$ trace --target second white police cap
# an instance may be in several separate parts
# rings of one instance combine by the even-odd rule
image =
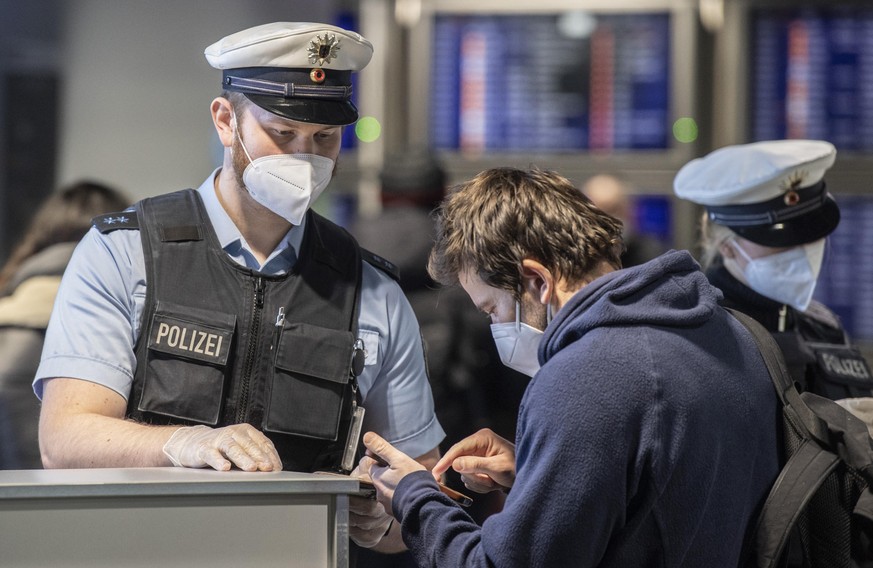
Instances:
[[[716,150],[705,156],[691,161],[681,168],[674,180],[674,190],[677,196],[706,207],[708,217],[712,222],[727,226],[742,237],[762,245],[774,247],[788,247],[815,241],[831,233],[839,223],[840,215],[838,205],[825,188],[824,175],[835,161],[836,151],[830,142],[815,140],[775,140],[729,146]]]

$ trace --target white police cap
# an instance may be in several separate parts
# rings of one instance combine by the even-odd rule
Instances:
[[[358,117],[357,109],[351,100],[352,90],[351,74],[365,67],[371,59],[373,51],[372,44],[357,33],[327,24],[302,22],[276,22],[250,28],[230,35],[207,47],[204,53],[211,66],[223,70],[222,86],[224,90],[244,93],[255,104],[278,115],[297,121],[333,125],[352,124]]]
[[[824,174],[835,162],[836,150],[830,142],[813,140],[776,140],[724,147],[692,161],[681,168],[674,180],[674,190],[677,196],[704,206],[711,221],[728,227],[744,238],[762,245],[777,247],[794,246],[818,240],[831,233],[838,225],[840,216],[838,206],[825,187]]]

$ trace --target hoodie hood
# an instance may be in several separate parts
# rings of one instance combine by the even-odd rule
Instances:
[[[613,272],[595,280],[580,290],[565,304],[545,331],[539,350],[540,363],[545,363],[556,353],[592,330],[602,327],[637,326],[697,327],[712,317],[722,297],[721,292],[709,284],[699,265],[688,252],[672,250],[642,265]]]

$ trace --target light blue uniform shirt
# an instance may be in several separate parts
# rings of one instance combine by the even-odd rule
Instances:
[[[140,232],[136,230],[117,230],[103,235],[93,227],[77,247],[63,277],[46,335],[41,361],[33,386],[36,395],[42,398],[43,380],[55,377],[68,377],[86,380],[108,387],[127,399],[131,390],[136,362],[134,348],[141,328],[146,292],[146,274]],[[396,282],[380,270],[363,262],[359,335],[367,350],[364,372],[358,379],[362,403],[365,408],[364,431],[374,430],[407,454],[416,457],[436,447],[445,435],[435,415],[432,395],[427,378],[418,323],[408,302]],[[215,171],[198,189],[220,244],[230,257],[239,264],[270,275],[286,274],[293,266],[304,234],[304,225],[292,228],[262,265],[258,263],[241,234],[219,202],[214,190]]]

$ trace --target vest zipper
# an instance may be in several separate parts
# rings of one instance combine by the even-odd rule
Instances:
[[[243,368],[243,372],[239,402],[237,408],[236,423],[244,423],[246,418],[248,403],[252,370],[256,359],[256,355],[259,337],[261,314],[264,303],[264,285],[263,278],[258,277],[256,281],[253,302],[253,314],[250,329],[249,339]]]

